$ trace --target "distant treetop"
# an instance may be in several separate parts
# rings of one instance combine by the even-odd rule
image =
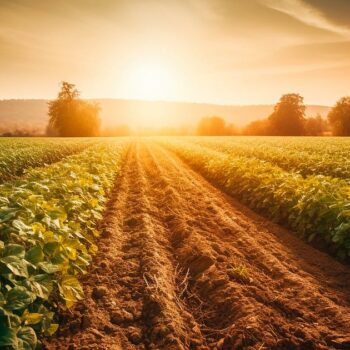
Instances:
[[[47,129],[47,133],[51,135],[68,137],[99,136],[100,124],[99,114],[100,108],[98,104],[85,101],[80,98],[80,93],[73,84],[63,81],[57,98],[48,103],[49,107],[48,113],[49,117],[49,123]]]

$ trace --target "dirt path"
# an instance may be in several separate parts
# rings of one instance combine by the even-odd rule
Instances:
[[[304,243],[282,228],[268,222],[225,195],[193,171],[173,154],[150,141],[137,142],[131,147],[122,175],[117,182],[104,223],[104,234],[100,242],[100,250],[83,282],[86,298],[71,314],[62,315],[62,326],[58,336],[45,344],[47,349],[281,349],[350,349],[350,269]]]

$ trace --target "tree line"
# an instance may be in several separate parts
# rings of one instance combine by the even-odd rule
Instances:
[[[330,111],[326,119],[323,118],[319,115],[307,118],[305,114],[306,108],[302,97],[298,94],[293,93],[283,95],[275,106],[273,112],[265,119],[253,121],[243,129],[239,131],[231,125],[226,125],[224,120],[219,117],[215,117],[203,118],[198,125],[197,130],[197,135],[238,135],[236,134],[263,136],[320,136],[330,134],[337,136],[350,136],[350,97],[342,97]]]
[[[327,134],[327,132],[337,136],[350,136],[350,97],[342,97],[330,111],[326,120],[319,115],[311,118],[305,118],[306,107],[304,103],[303,97],[295,93],[283,95],[275,106],[273,112],[265,119],[255,121],[251,123],[242,130],[238,130],[233,124],[227,124],[223,118],[216,116],[202,118],[197,126],[196,135],[236,135],[240,134],[247,135],[295,136],[319,136]],[[98,104],[82,100],[79,92],[74,85],[67,82],[62,82],[61,88],[56,99],[49,102],[48,110],[49,120],[47,128],[47,134],[51,136],[97,136],[101,134],[100,131],[101,121],[99,117],[100,108]],[[130,130],[126,127],[118,128],[118,132],[124,135],[130,134]],[[117,130],[111,130],[111,134],[105,136],[112,136]]]
[[[305,116],[306,107],[304,103],[303,97],[298,94],[293,93],[284,95],[280,98],[279,102],[275,105],[272,113],[268,118],[252,122],[244,129],[244,133],[248,135],[294,136],[321,136],[327,134],[331,134],[335,136],[350,136],[350,97],[344,97],[340,99],[330,111],[326,119],[324,119],[319,115],[309,118]]]

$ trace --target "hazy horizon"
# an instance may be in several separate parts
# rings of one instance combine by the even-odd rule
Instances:
[[[106,0],[46,1],[0,0],[0,82],[0,99],[51,99],[56,96],[60,81],[66,80],[76,84],[83,98],[107,98],[217,104],[222,105],[267,105],[276,103],[282,94],[293,92],[300,93],[305,99],[305,104],[332,106],[340,97],[350,94],[350,88],[345,77],[350,74],[348,59],[350,52],[350,2],[345,0],[335,0],[331,2],[323,0],[262,0],[240,1],[219,0],[147,1]]]
[[[226,122],[231,123],[238,127],[242,127],[255,120],[263,119],[269,116],[273,110],[273,104],[265,105],[224,105],[166,101],[129,100],[113,99],[93,99],[100,104],[101,110],[100,116],[102,121],[103,127],[111,127],[119,125],[128,125],[132,127],[170,127],[195,126],[204,116],[219,116],[225,119]],[[48,112],[47,100],[43,99],[33,100],[26,99],[24,100],[8,100],[0,101],[0,118],[5,126],[14,128],[15,126],[45,128],[48,120],[47,112]],[[307,105],[306,116],[313,117],[319,114],[325,118],[330,108],[329,106]]]
[[[180,100],[170,100],[164,99],[156,100],[158,99],[153,100],[145,99],[127,98],[109,97],[100,97],[90,97],[85,99],[89,101],[110,100],[118,100],[128,102],[134,101],[137,102],[143,102],[166,103],[175,103],[188,104],[209,105],[213,105],[225,107],[258,107],[263,106],[261,107],[271,106],[275,105],[278,101],[271,103],[260,103],[254,104],[252,103],[248,104],[220,103],[203,102]],[[55,98],[0,98],[0,101],[44,101],[49,101]],[[308,103],[307,106],[332,107],[331,105],[321,104]]]

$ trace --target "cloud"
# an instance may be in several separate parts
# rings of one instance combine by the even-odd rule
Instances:
[[[334,86],[345,91],[346,79],[338,73],[334,79],[330,70],[346,65],[350,52],[350,0],[166,0],[102,0],[62,0],[58,1],[36,0],[0,0],[0,81],[8,82],[0,86],[0,97],[47,97],[55,95],[58,81],[66,79],[77,84],[86,96],[132,97],[132,93],[125,88],[129,72],[144,61],[151,60],[162,64],[175,72],[180,90],[167,98],[196,101],[229,102],[233,99],[243,102],[271,101],[279,94],[289,89],[288,84],[294,80],[293,88],[308,86],[307,94],[317,101],[319,92],[313,94],[311,82],[320,79],[334,81]],[[306,71],[309,83],[301,78]],[[329,94],[333,100],[333,89]]]
[[[260,0],[264,5],[279,12],[284,13],[306,24],[348,37],[350,37],[350,28],[343,25],[335,22],[328,18],[320,9],[315,6],[316,1],[310,1],[307,3],[301,0]]]
[[[350,1],[348,0],[304,0],[304,2],[318,9],[326,17],[330,20],[334,22],[345,26],[350,27],[350,15],[349,17],[350,9]]]
[[[338,42],[329,42],[308,44],[294,45],[283,47],[275,51],[266,54],[257,60],[245,61],[239,68],[252,70],[257,69],[261,70],[265,68],[266,71],[272,68],[278,70],[284,69],[286,71],[290,71],[292,66],[296,69],[304,70],[306,68],[310,70],[320,66],[332,67],[343,66],[348,66],[349,62],[348,58],[350,54],[350,41],[342,41]]]

